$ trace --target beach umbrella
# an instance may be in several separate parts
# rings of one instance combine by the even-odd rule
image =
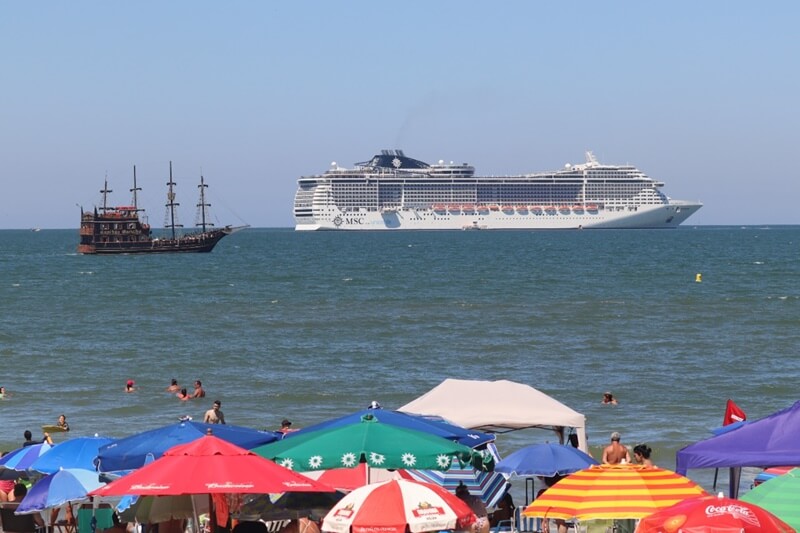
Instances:
[[[288,468],[295,470],[311,471],[345,467],[352,468],[363,462],[374,468],[415,468],[444,470],[450,467],[454,457],[463,462],[472,461],[474,451],[470,448],[444,438],[414,430],[382,423],[380,411],[362,417],[358,422],[342,426],[324,429],[296,436],[252,449],[255,453],[271,459]]]
[[[92,492],[90,496],[149,495],[220,494],[277,493],[297,491],[320,492],[333,492],[332,488],[282,467],[255,454],[212,435],[207,435],[190,443],[176,446],[168,450],[158,459]]]
[[[741,501],[755,504],[772,513],[796,529],[800,529],[800,468],[795,468],[782,475],[774,477],[752,489],[741,497]]]
[[[794,533],[795,529],[773,514],[757,505],[739,500],[719,496],[692,497],[641,519],[635,533],[705,533],[711,531],[718,533],[758,533],[762,532],[781,533]]]
[[[3,477],[3,479],[13,479],[19,476],[19,474],[25,473],[38,458],[46,453],[51,449],[51,444],[43,443],[22,447],[12,451],[0,458],[0,471],[6,472],[6,476],[15,476],[13,477]]]
[[[692,481],[672,471],[656,467],[626,464],[616,465],[594,465],[571,474],[556,483],[523,510],[525,516],[569,519],[574,517],[581,520],[600,519],[638,519],[688,498],[707,494],[702,488]]]
[[[99,481],[97,472],[84,469],[63,469],[45,476],[34,484],[20,503],[16,511],[19,514],[38,512],[63,505],[67,503],[88,499],[87,494],[91,491],[97,489],[104,484]]]
[[[75,468],[89,470],[95,470],[94,462],[100,447],[112,442],[112,438],[98,437],[78,437],[58,444],[42,455],[31,464],[30,470],[48,474],[56,473],[63,468],[68,469]]]
[[[382,423],[423,432],[457,442],[466,446],[473,448],[495,441],[494,434],[464,428],[438,417],[413,414],[389,410],[381,410],[364,409],[348,415],[326,421],[295,431],[287,433],[286,437],[291,438],[311,432],[326,429],[345,426],[360,422],[363,417],[371,415],[378,415]]]
[[[307,471],[299,472],[306,476],[336,489],[348,492],[354,489],[368,484],[369,473],[366,463],[359,463],[356,467],[350,468],[336,468],[328,470]]]
[[[248,449],[280,439],[282,435],[276,432],[264,431],[233,425],[211,424],[189,421],[182,421],[177,423],[142,432],[134,435],[113,441],[98,450],[97,469],[101,472],[110,472],[140,468],[150,459],[157,459],[167,450],[177,445],[191,442],[207,434],[209,430],[213,431],[214,436],[243,448]]]
[[[125,497],[117,507],[121,521],[131,523],[136,522],[144,524],[150,524],[164,522],[173,519],[180,519],[193,518],[197,514],[209,513],[209,498],[205,495],[180,495],[178,496],[155,496]]]
[[[572,446],[550,443],[545,443],[525,447],[512,453],[497,463],[495,470],[509,475],[524,476],[539,476],[550,477],[558,475],[563,476],[599,463],[586,453]]]
[[[505,493],[509,484],[506,475],[495,470],[490,472],[476,469],[471,465],[464,467],[458,464],[452,464],[448,470],[397,470],[402,478],[432,483],[443,487],[449,491],[454,493],[457,487],[462,484],[466,486],[470,494],[480,497],[487,507],[494,507]],[[499,460],[499,456],[493,443],[488,443],[486,452],[491,453],[494,460]]]
[[[467,504],[441,487],[432,484],[410,480],[399,479],[364,486],[353,491],[340,500],[323,519],[321,531],[340,533],[396,533],[434,531],[457,529],[462,530],[467,529],[477,519]]]
[[[316,520],[322,518],[345,494],[339,491],[331,493],[294,493],[255,495],[247,495],[244,499],[237,519],[252,521],[256,520],[273,521],[292,519],[306,518],[310,516]]]

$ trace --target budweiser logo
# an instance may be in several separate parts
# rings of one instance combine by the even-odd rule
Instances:
[[[206,486],[209,489],[249,489],[254,487],[254,484],[252,482],[248,483],[234,483],[229,481],[222,483],[207,483]]]
[[[171,487],[168,485],[161,485],[153,483],[148,484],[137,484],[131,485],[131,489],[138,490],[165,490]]]
[[[726,505],[708,505],[705,510],[706,516],[711,517],[725,515],[730,515],[735,518],[756,526],[759,526],[759,521],[752,510],[744,506],[736,504],[730,504]]]

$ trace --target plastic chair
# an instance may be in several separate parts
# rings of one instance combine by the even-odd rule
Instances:
[[[33,514],[19,515],[14,514],[19,504],[7,502],[0,504],[0,529],[5,533],[35,533],[42,530],[35,522]]]
[[[94,533],[113,527],[113,517],[114,509],[108,504],[100,504],[97,509],[93,509],[93,504],[84,504],[78,509],[77,518],[77,533]]]
[[[502,520],[492,529],[492,533],[502,533],[506,532],[519,533],[537,533],[541,531],[542,519],[537,517],[526,517],[522,515],[522,508],[516,507],[512,520]]]

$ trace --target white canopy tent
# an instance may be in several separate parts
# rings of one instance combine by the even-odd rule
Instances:
[[[426,415],[435,415],[466,428],[495,432],[504,432],[528,428],[574,428],[578,438],[578,446],[581,451],[588,452],[585,415],[577,412],[538,390],[527,385],[506,380],[484,381],[447,379],[428,392],[397,410],[405,412]]]

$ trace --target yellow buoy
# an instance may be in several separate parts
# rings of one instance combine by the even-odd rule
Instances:
[[[697,273],[696,276],[695,281],[698,283],[702,282],[702,275],[701,273]]]

